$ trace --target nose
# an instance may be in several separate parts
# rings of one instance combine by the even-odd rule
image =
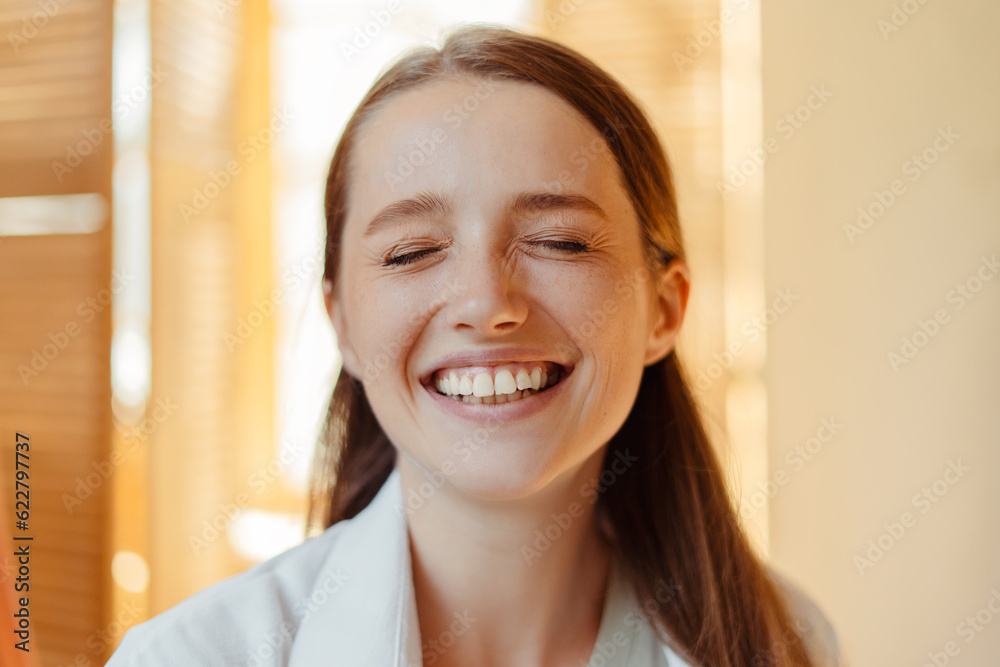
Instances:
[[[457,265],[458,283],[464,287],[457,298],[447,306],[447,322],[452,328],[471,330],[483,336],[487,336],[510,332],[522,324],[526,320],[528,309],[527,300],[524,295],[513,263],[498,250],[484,250],[466,254]]]

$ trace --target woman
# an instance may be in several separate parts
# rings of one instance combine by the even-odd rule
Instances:
[[[321,536],[204,591],[129,633],[110,664],[579,665],[819,666],[841,664],[833,631],[815,605],[760,564],[741,531],[721,473],[674,350],[686,307],[689,281],[669,166],[646,117],[617,82],[581,55],[553,42],[500,28],[468,27],[454,32],[440,51],[425,48],[409,53],[376,82],[350,119],[333,158],[327,184],[326,302],[343,360],[315,470],[312,520],[326,529]]]

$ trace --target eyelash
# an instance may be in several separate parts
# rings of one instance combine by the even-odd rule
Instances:
[[[383,266],[391,268],[395,266],[407,265],[421,258],[426,255],[439,250],[439,248],[429,248],[404,254],[389,258],[384,262]]]
[[[388,258],[383,264],[384,267],[390,268],[400,266],[407,265],[429,254],[440,250],[440,248],[428,248]],[[591,249],[587,244],[575,241],[537,241],[536,244],[576,253],[589,252]]]

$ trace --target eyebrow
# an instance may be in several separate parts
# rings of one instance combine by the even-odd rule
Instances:
[[[439,194],[426,192],[422,192],[411,198],[400,200],[388,205],[379,211],[368,224],[363,236],[367,238],[375,234],[383,228],[395,225],[410,218],[431,217],[438,217],[446,215],[451,212],[452,208],[448,200]]]
[[[596,215],[609,222],[609,217],[599,205],[587,197],[579,194],[568,194],[544,192],[531,193],[523,192],[512,198],[507,205],[507,210],[512,213],[521,214],[530,214],[554,210],[578,210]]]
[[[384,228],[392,226],[413,218],[447,216],[453,209],[447,197],[431,192],[422,192],[413,197],[397,201],[381,209],[368,224],[364,233],[364,238],[368,238]],[[578,210],[596,215],[606,221],[610,220],[605,211],[596,203],[585,195],[544,192],[523,192],[508,198],[505,208],[507,213],[526,215],[555,210]]]

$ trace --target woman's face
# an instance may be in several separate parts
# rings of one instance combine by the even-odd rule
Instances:
[[[339,292],[327,298],[347,372],[362,381],[373,411],[390,440],[413,461],[464,492],[481,498],[512,499],[533,493],[564,473],[572,473],[601,449],[624,422],[637,394],[643,368],[669,354],[682,319],[687,293],[686,269],[676,261],[656,279],[645,267],[639,223],[604,138],[569,105],[539,85],[439,79],[394,96],[360,131],[352,162],[347,217],[342,236]],[[550,387],[538,386],[547,374]]]

